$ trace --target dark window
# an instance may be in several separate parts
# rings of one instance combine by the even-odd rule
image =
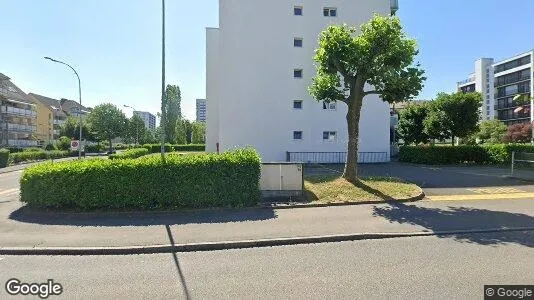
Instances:
[[[294,72],[294,78],[302,78],[302,73],[303,73],[302,69],[295,69]]]
[[[336,17],[337,15],[337,9],[335,8],[324,8],[323,11],[323,15],[326,17]]]
[[[332,131],[324,131],[323,134],[323,140],[335,140],[336,136],[336,132]]]
[[[294,6],[294,15],[301,16],[302,16],[303,12],[303,8],[301,7],[296,6],[295,8]]]
[[[303,42],[302,38],[294,38],[294,47],[301,47],[303,46]]]
[[[302,109],[303,103],[303,101],[301,100],[297,100],[293,101],[293,108],[296,109]]]
[[[302,131],[293,131],[293,139],[296,140],[302,140],[302,135],[303,135]]]

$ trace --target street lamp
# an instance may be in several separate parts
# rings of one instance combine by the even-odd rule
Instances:
[[[161,133],[161,155],[164,160],[165,147],[164,149],[165,137],[165,131],[164,129],[166,116],[165,107],[166,102],[165,97],[166,99],[165,90],[165,0],[162,0],[162,78],[161,101],[161,117],[160,121]]]
[[[136,126],[136,145],[139,145],[138,134],[138,124],[134,125]],[[135,112],[136,110],[132,107],[127,105],[123,105],[124,107],[132,109],[135,116]]]
[[[81,84],[79,75],[73,67],[66,63],[49,57],[44,57],[44,58],[53,62],[59,63],[67,66],[74,72],[77,77],[78,81],[79,93],[79,102],[80,106],[82,105],[81,98]],[[79,124],[80,122],[79,129],[79,133],[78,154],[78,158],[81,159],[82,145],[81,147],[82,139],[82,118],[81,109],[80,107],[79,116]]]

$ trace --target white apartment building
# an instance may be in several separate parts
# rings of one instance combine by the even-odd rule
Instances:
[[[196,121],[199,122],[206,122],[206,99],[196,99]]]
[[[142,119],[145,124],[145,128],[149,129],[151,131],[155,131],[156,127],[156,119],[155,115],[151,114],[150,112],[138,111],[134,111],[133,114],[138,116]]]
[[[208,152],[222,151],[245,146],[251,146],[257,149],[264,161],[345,162],[347,146],[346,104],[340,102],[327,105],[316,101],[307,92],[315,74],[314,51],[318,46],[318,36],[328,25],[345,23],[358,28],[364,23],[370,20],[374,13],[388,16],[397,10],[397,1],[383,0],[304,0],[282,1],[248,0],[219,0],[219,28],[207,28],[207,135],[206,148]],[[359,162],[384,162],[390,160],[389,135],[389,106],[375,95],[365,97],[360,123]]]
[[[534,66],[534,51],[531,50],[495,63],[494,58],[484,58],[478,59],[475,63],[475,72],[469,75],[468,79],[458,82],[457,87],[459,91],[468,92],[476,91],[481,93],[483,97],[483,104],[481,108],[481,120],[498,119],[508,125],[516,123],[530,122],[533,118],[533,113],[529,105],[526,106],[522,103],[514,101],[514,97],[519,94],[524,95],[525,99],[534,96],[534,84],[532,77]]]

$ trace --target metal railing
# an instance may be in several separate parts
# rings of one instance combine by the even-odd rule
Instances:
[[[511,176],[514,176],[515,163],[517,162],[530,163],[534,163],[534,153],[518,152],[513,151],[511,157]]]
[[[27,116],[30,117],[36,117],[36,111],[32,110],[25,109],[8,106],[1,106],[0,109],[1,112],[13,115]]]
[[[345,163],[347,156],[347,152],[286,152],[286,161],[289,162],[314,163]],[[389,161],[389,157],[387,152],[358,152],[358,163],[383,163]]]

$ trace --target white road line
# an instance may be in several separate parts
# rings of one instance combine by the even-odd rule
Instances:
[[[20,192],[20,189],[18,188],[11,188],[13,189],[1,190],[0,191],[0,196],[5,195],[16,193]]]

